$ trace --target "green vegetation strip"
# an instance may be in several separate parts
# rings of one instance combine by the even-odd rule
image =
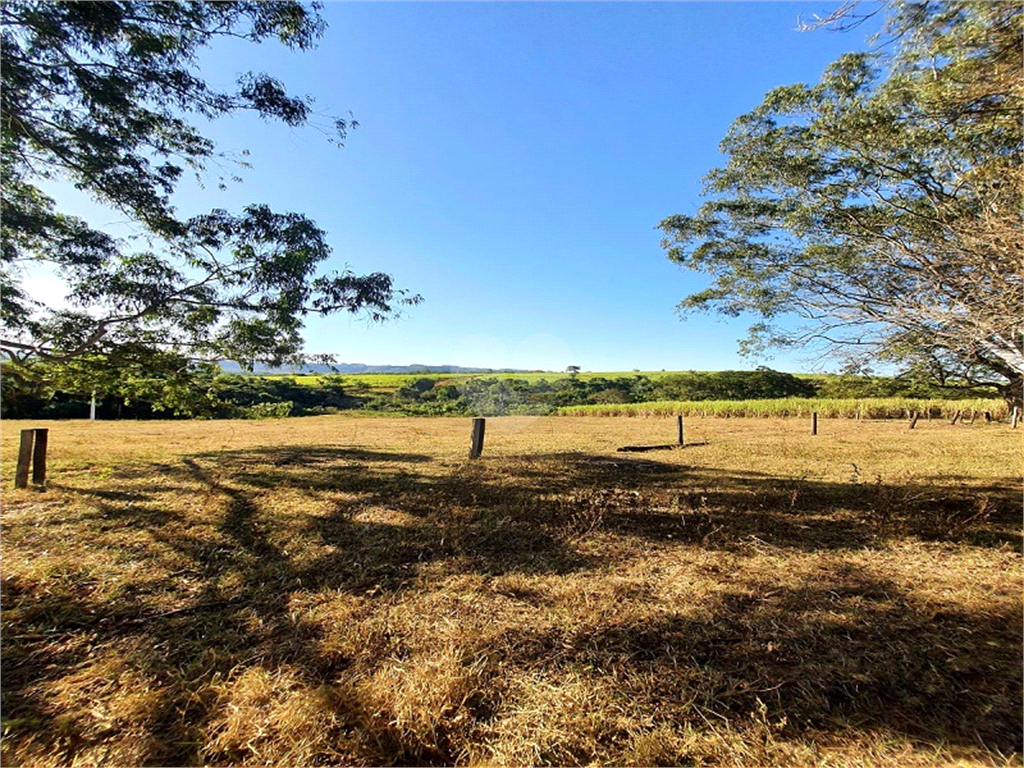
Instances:
[[[856,418],[859,413],[862,418],[903,418],[916,411],[923,418],[953,418],[959,410],[967,418],[982,416],[987,412],[994,420],[1007,417],[1007,403],[998,399],[949,400],[945,399],[881,398],[842,399],[828,398],[782,398],[775,399],[741,400],[665,401],[637,403],[582,405],[562,407],[557,410],[558,415],[575,416],[666,416],[671,415],[725,417],[809,417],[814,411],[824,418]]]

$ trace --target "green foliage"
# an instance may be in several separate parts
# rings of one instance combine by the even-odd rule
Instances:
[[[134,350],[131,355],[85,356],[60,364],[35,360],[25,365],[3,365],[1,391],[4,417],[21,418],[86,417],[92,393],[96,391],[100,417],[121,417],[125,416],[206,417],[216,415],[222,406],[210,389],[215,370],[214,366],[192,362],[180,355],[166,352]]]
[[[817,393],[813,382],[796,378],[792,375],[763,368],[752,371],[692,372],[666,376],[658,381],[653,400],[737,400],[794,397],[812,397]]]
[[[588,377],[529,378],[472,376],[444,378],[399,375],[376,375],[373,388],[363,378],[343,375],[305,376],[214,375],[212,370],[169,357],[152,360],[146,369],[107,370],[106,377],[98,377],[95,365],[39,365],[32,377],[25,377],[17,367],[2,367],[2,415],[6,418],[85,418],[92,389],[97,390],[98,418],[252,418],[258,414],[302,416],[332,413],[354,409],[412,415],[545,415],[567,407],[602,406],[644,409],[648,403],[688,401],[698,403],[749,401],[786,403],[771,410],[804,408],[808,397],[848,401],[885,398],[971,401],[995,396],[994,388],[958,388],[950,390],[920,381],[882,377],[821,375],[799,376],[767,370],[669,373],[654,380],[645,375],[610,374]]]
[[[743,348],[750,352],[771,345],[824,344],[858,361],[889,360],[925,371],[942,384],[952,377],[974,383],[1007,381],[1018,398],[1024,369],[1024,299],[1021,274],[1022,230],[1022,4],[945,0],[941,2],[895,2],[888,5],[890,42],[871,53],[848,53],[831,65],[818,84],[781,86],[766,95],[762,104],[733,123],[721,146],[728,163],[705,177],[705,202],[695,214],[670,216],[660,223],[669,259],[714,277],[712,285],[680,303],[682,313],[711,309],[732,317],[751,312],[761,317]],[[795,316],[804,322],[797,330],[778,320]]]
[[[460,387],[461,393],[468,413],[478,416],[521,415],[540,415],[552,411],[551,405],[545,401],[544,384],[532,385],[517,379],[472,379]]]
[[[259,419],[282,418],[288,417],[292,413],[293,403],[289,401],[272,403],[260,403],[241,409],[242,417],[248,419]]]
[[[816,397],[845,399],[856,398],[890,398],[894,397],[953,400],[993,398],[998,395],[997,388],[981,386],[945,388],[927,380],[903,378],[846,375],[813,377],[812,381]]]
[[[654,399],[685,398],[691,399],[808,396],[815,393],[814,385],[788,374],[765,370],[747,372],[694,372],[664,376],[654,382],[646,375],[580,377],[571,373],[558,378],[470,377],[443,380],[423,379],[402,384],[392,395],[381,394],[367,403],[367,407],[377,410],[392,410],[410,413],[457,413],[485,416],[516,414],[542,415],[563,407],[579,405],[638,403]]]
[[[247,366],[258,360],[274,364],[301,359],[303,317],[308,313],[365,312],[373,321],[391,317],[399,304],[419,301],[395,289],[388,274],[319,273],[331,251],[324,232],[302,214],[276,212],[257,202],[236,213],[220,210],[183,220],[178,218],[169,200],[185,170],[201,174],[213,159],[226,159],[194,123],[247,111],[297,127],[310,120],[312,99],[290,95],[282,84],[267,74],[242,73],[233,89],[216,89],[201,78],[199,52],[220,38],[237,38],[256,43],[274,39],[296,50],[310,49],[325,28],[316,7],[293,2],[59,2],[24,0],[0,5],[2,58],[0,91],[3,215],[0,230],[0,279],[3,353],[30,376],[35,362],[89,361],[103,367],[103,358],[145,361],[154,354],[167,353],[194,359],[231,359]],[[44,179],[64,179],[130,219],[144,234],[139,250],[66,213],[37,186]],[[48,307],[20,287],[25,271],[43,263],[55,269],[66,282],[71,309]],[[352,123],[335,120],[335,141],[340,143]]]
[[[338,377],[321,377],[314,385],[308,385],[290,377],[271,377],[222,375],[214,379],[211,386],[211,394],[222,404],[217,415],[230,416],[249,413],[250,409],[275,404],[288,403],[289,409],[285,415],[309,415],[334,412],[355,407],[359,401],[347,395],[344,387]]]

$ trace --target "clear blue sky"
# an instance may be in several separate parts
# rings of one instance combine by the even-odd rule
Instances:
[[[354,116],[360,124],[343,149],[333,148],[315,128],[294,129],[245,116],[211,123],[209,133],[224,151],[248,149],[253,167],[227,189],[183,187],[177,199],[182,214],[265,201],[276,209],[304,212],[328,232],[334,251],[331,267],[384,272],[426,300],[400,320],[376,327],[345,317],[309,320],[306,336],[309,352],[334,352],[344,362],[562,369],[571,363],[589,370],[749,368],[763,362],[784,370],[810,370],[813,364],[798,353],[769,360],[743,359],[735,351],[749,321],[698,316],[681,323],[673,307],[707,280],[670,264],[659,245],[658,221],[671,214],[691,212],[700,204],[700,178],[721,161],[717,146],[731,122],[776,85],[817,81],[823,69],[843,52],[865,48],[869,25],[845,33],[796,31],[797,21],[835,9],[835,3],[327,3],[323,13],[330,27],[314,52],[294,53],[274,44],[218,43],[202,57],[203,75],[227,87],[238,73],[255,68],[276,75],[293,92],[313,95],[319,112]],[[90,206],[78,204],[94,223],[104,223]]]

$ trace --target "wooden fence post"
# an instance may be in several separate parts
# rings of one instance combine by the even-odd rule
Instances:
[[[818,431],[818,412],[812,412],[812,435],[817,435]]]
[[[36,431],[32,429],[22,429],[21,434],[19,451],[15,482],[15,488],[27,488],[28,482],[29,468],[32,457],[33,439]]]
[[[36,485],[44,485],[46,474],[46,457],[48,438],[48,429],[43,428],[35,429],[35,445],[33,453],[33,461],[32,482]]]
[[[682,415],[677,415],[678,446],[684,446],[684,424]]]
[[[471,444],[469,455],[469,459],[475,459],[480,457],[483,449],[485,429],[485,418],[474,418],[472,427]]]
[[[986,423],[991,423],[993,419],[992,415],[990,411],[986,411],[984,412]],[[973,424],[973,420],[972,418],[972,422]]]
[[[913,430],[915,427],[920,415],[916,410],[912,414],[909,426],[909,429]]]
[[[960,418],[961,418],[962,412],[961,410],[957,410],[953,417],[954,418],[950,421],[951,425],[955,425]]]
[[[1020,417],[1020,410],[1018,406],[1014,406],[1012,413],[1011,428],[1016,428]]]

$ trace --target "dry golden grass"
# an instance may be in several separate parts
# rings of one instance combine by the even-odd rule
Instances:
[[[468,463],[469,420],[333,416],[270,422],[5,422],[1,439],[3,765],[617,764],[622,765],[1021,765],[1021,440],[1007,425],[885,422],[825,420],[814,438],[806,422],[790,420],[689,419],[686,449],[619,454],[617,446],[669,443],[676,428],[672,419],[488,419],[484,459]],[[50,426],[50,483],[46,491],[10,489],[19,428]]]

